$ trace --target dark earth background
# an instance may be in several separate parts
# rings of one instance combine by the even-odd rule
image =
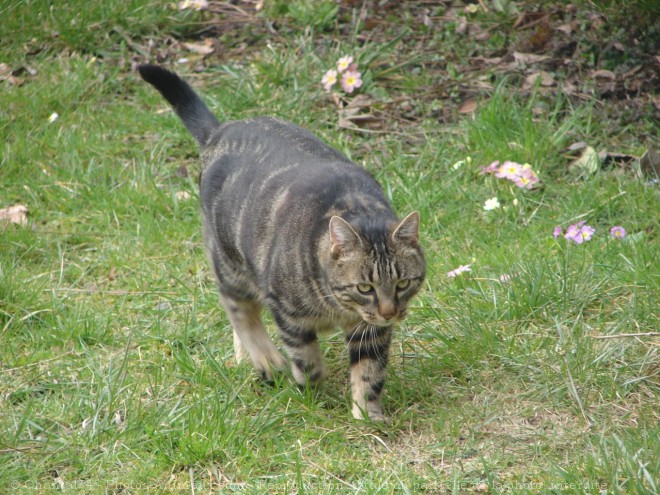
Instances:
[[[137,40],[125,38],[135,55],[129,62],[133,67],[146,59],[165,64],[187,62],[200,72],[211,65],[248,63],[256,46],[286,44],[291,37],[313,31],[314,50],[322,59],[337,42],[360,49],[366,43],[396,48],[387,64],[378,57],[379,86],[386,88],[386,93],[363,95],[355,99],[336,98],[340,128],[403,131],[408,142],[420,138],[404,132],[428,118],[442,125],[452,124],[478,110],[499,85],[507,92],[538,96],[550,101],[558,96],[569,98],[571,106],[592,105],[593,120],[603,127],[599,142],[584,143],[578,135],[565,154],[577,158],[587,147],[597,150],[602,168],[631,168],[637,163],[648,178],[657,179],[660,160],[657,153],[660,112],[660,0],[579,2],[429,1],[342,0],[313,2],[209,1],[201,11],[179,4],[192,12],[186,36],[169,36]],[[425,74],[424,82],[412,88],[405,83],[405,74]]]

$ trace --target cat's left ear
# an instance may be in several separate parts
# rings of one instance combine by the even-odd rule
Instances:
[[[419,242],[419,227],[420,219],[419,212],[414,211],[401,220],[394,230],[392,236],[393,240],[406,242],[416,247]]]

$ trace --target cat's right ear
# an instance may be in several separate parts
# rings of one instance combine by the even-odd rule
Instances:
[[[339,216],[332,216],[329,223],[329,230],[331,245],[331,251],[334,256],[338,256],[342,253],[355,248],[361,244],[361,240],[359,236],[351,226],[351,225]]]

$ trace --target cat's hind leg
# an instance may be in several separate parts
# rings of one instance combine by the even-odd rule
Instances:
[[[238,363],[248,356],[261,377],[269,381],[273,378],[272,369],[283,369],[286,365],[286,361],[274,344],[263,324],[261,316],[262,307],[258,302],[250,300],[240,300],[225,294],[221,294],[221,301],[226,311],[233,329],[235,357]]]

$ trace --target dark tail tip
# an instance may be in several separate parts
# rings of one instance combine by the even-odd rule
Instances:
[[[154,84],[157,78],[163,77],[165,75],[173,75],[173,73],[159,66],[151,64],[141,64],[137,67],[140,74],[143,79],[151,84]]]
[[[137,67],[141,77],[147,82],[156,88],[172,106],[177,114],[201,146],[205,145],[214,129],[220,125],[218,121],[194,90],[182,79],[176,74],[162,67],[151,64],[142,64]]]

